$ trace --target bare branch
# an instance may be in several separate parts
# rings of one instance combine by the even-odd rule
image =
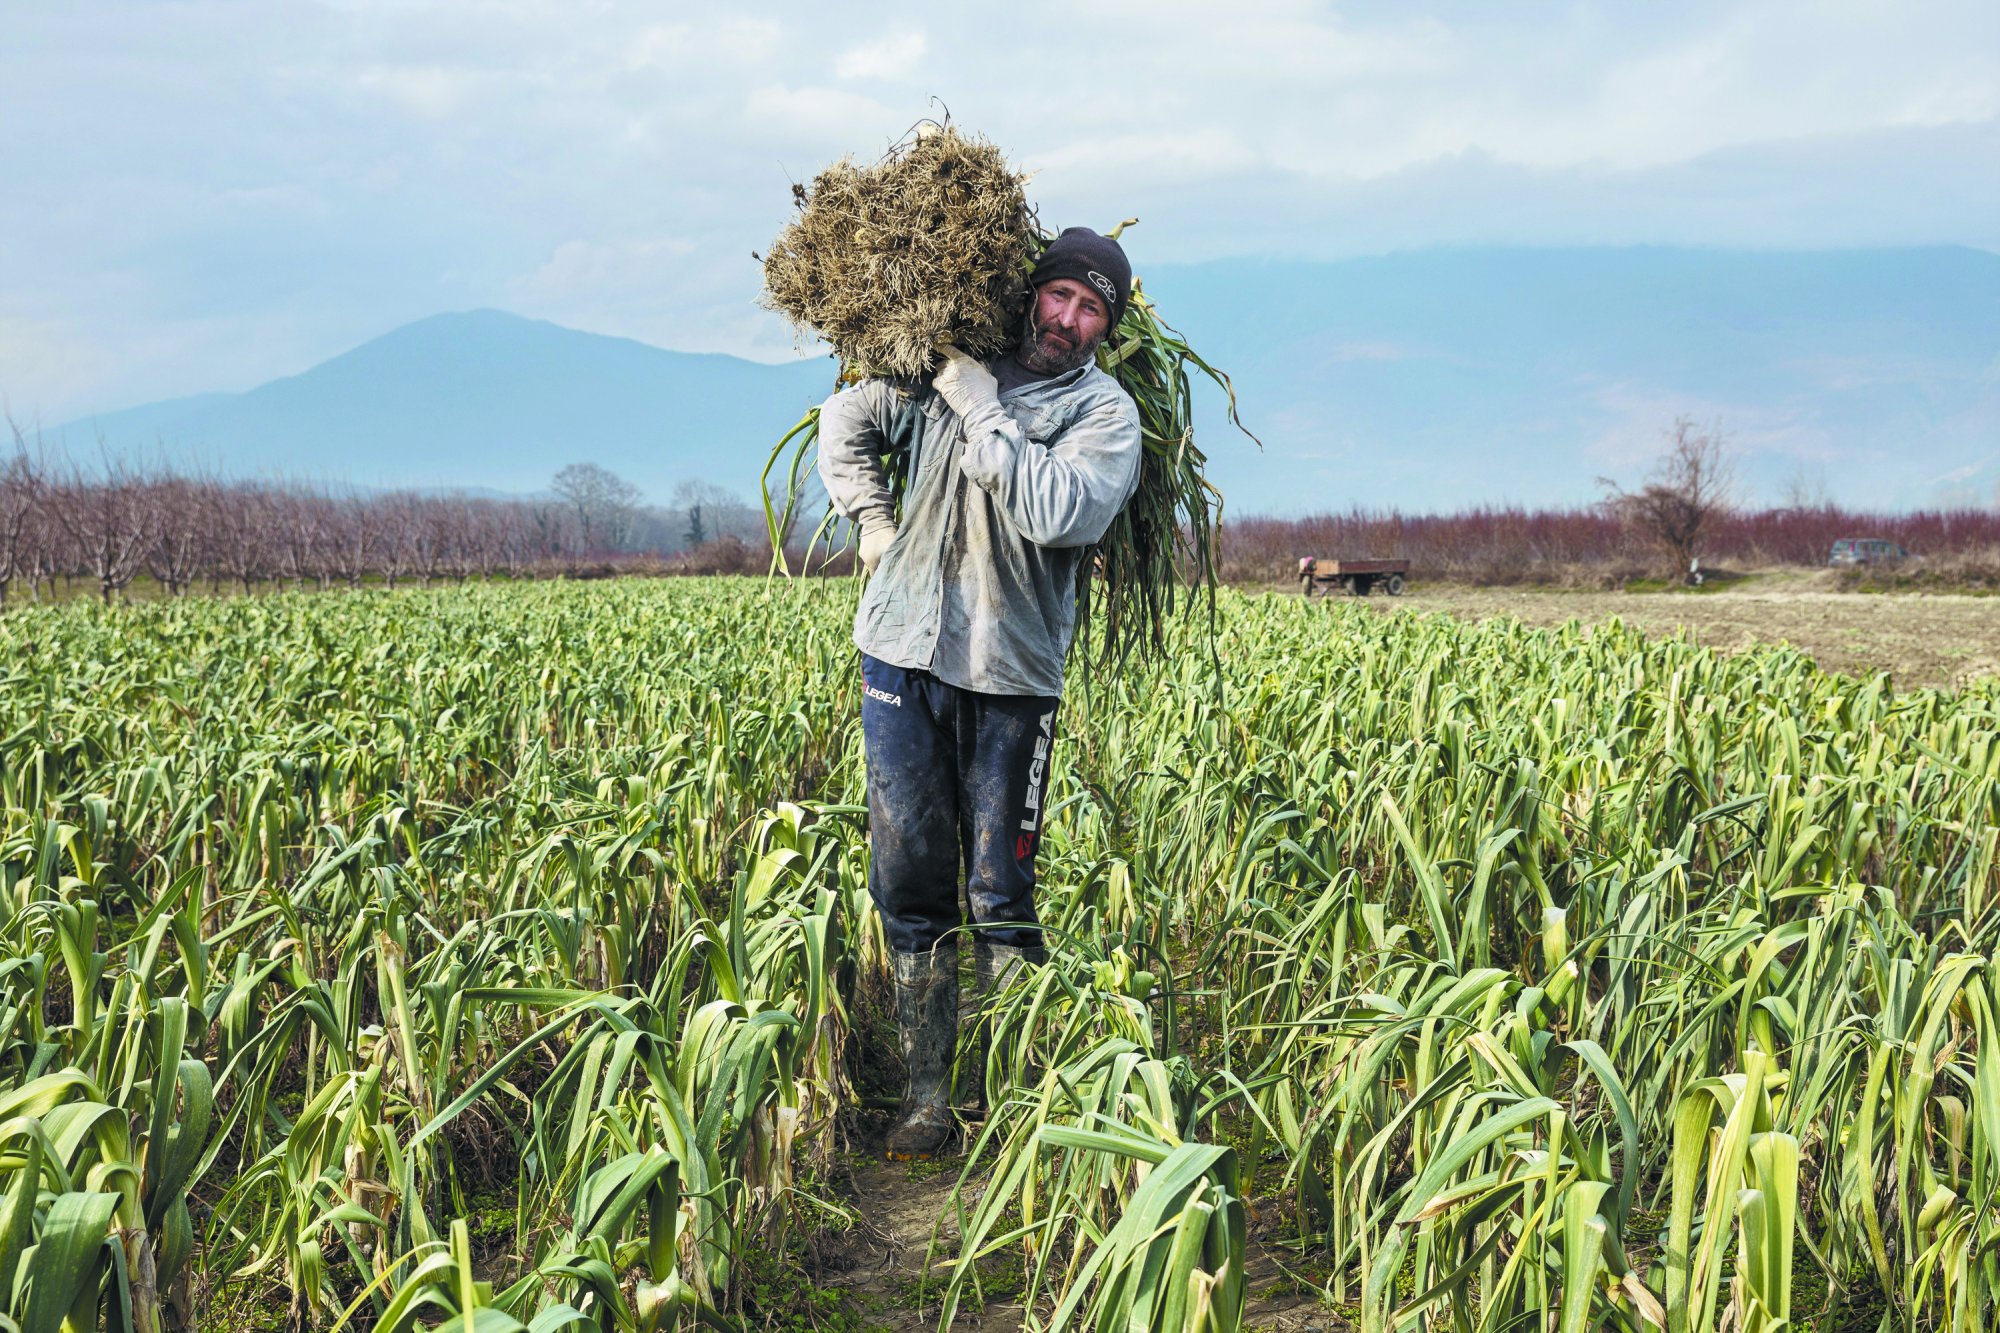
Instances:
[[[1688,417],[1678,417],[1667,433],[1667,445],[1644,488],[1631,493],[1600,477],[1600,483],[1607,489],[1606,505],[1622,520],[1645,535],[1674,560],[1677,573],[1685,571],[1692,582],[1703,539],[1719,517],[1730,511],[1733,502],[1734,461],[1719,423],[1703,429]]]

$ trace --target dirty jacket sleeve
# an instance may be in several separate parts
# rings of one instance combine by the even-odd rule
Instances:
[[[1071,424],[1047,447],[1025,439],[1019,425],[997,405],[965,422],[965,443],[960,466],[968,478],[992,496],[1011,524],[1030,542],[1047,547],[1083,547],[1100,539],[1136,487],[1140,458],[1140,429],[1135,405],[1123,394],[1100,402]]]
[[[895,390],[881,381],[869,380],[837,392],[821,406],[817,450],[819,476],[835,509],[865,532],[895,525],[894,504],[883,463],[883,454],[895,401]]]

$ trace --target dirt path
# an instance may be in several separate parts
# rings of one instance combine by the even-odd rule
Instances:
[[[1960,688],[1972,680],[2000,674],[2000,598],[1963,595],[1850,593],[1826,590],[1813,575],[1780,573],[1757,576],[1714,592],[1616,592],[1466,587],[1413,583],[1406,595],[1365,599],[1370,609],[1389,614],[1444,612],[1472,620],[1507,614],[1532,625],[1551,626],[1575,619],[1591,624],[1617,617],[1653,636],[1687,630],[1698,642],[1731,653],[1758,644],[1789,644],[1809,654],[1823,669],[1857,675],[1887,670],[1898,687],[1938,686]]]
[[[818,1245],[816,1284],[848,1294],[848,1304],[866,1329],[909,1333],[936,1330],[940,1312],[938,1294],[957,1246],[950,1196],[961,1164],[901,1164],[882,1161],[878,1145],[890,1119],[886,1114],[864,1113],[856,1130],[854,1150],[843,1157],[832,1176],[862,1224],[844,1233],[824,1235]],[[1292,1272],[1298,1265],[1269,1239],[1278,1218],[1268,1210],[1252,1223],[1248,1265],[1251,1287],[1244,1327],[1274,1333],[1346,1333],[1353,1327]],[[981,1333],[1020,1329],[1024,1318],[1016,1279],[1011,1287],[1004,1263],[996,1266],[995,1291],[984,1310],[960,1310],[951,1328]],[[937,1252],[930,1252],[934,1228],[938,1236]],[[926,1260],[933,1265],[926,1283]]]
[[[911,1333],[937,1329],[940,1293],[958,1247],[950,1196],[960,1163],[893,1163],[882,1159],[878,1143],[888,1124],[887,1115],[868,1115],[855,1151],[846,1155],[835,1183],[844,1187],[845,1203],[858,1214],[861,1224],[824,1245],[823,1285],[845,1291],[867,1328]],[[952,1328],[997,1333],[1022,1327],[1022,1308],[1012,1291],[994,1296],[984,1310],[960,1310]]]

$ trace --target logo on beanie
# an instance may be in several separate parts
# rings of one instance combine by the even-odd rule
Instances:
[[[1097,288],[1115,310],[1117,303],[1116,285],[1104,275],[1091,269],[1086,275],[1090,283]]]

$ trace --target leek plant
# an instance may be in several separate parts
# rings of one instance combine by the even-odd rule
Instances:
[[[2000,1060],[1991,961],[2000,949],[2000,682],[1952,693],[1830,675],[1785,647],[1728,655],[1610,625],[1539,630],[1222,593],[1213,640],[1231,664],[1218,690],[1201,625],[1167,625],[1167,652],[1072,699],[1051,775],[1040,864],[1052,959],[985,1000],[987,1117],[971,1126],[942,1298],[946,1313],[1005,1298],[1029,1327],[1234,1328],[1256,1323],[1252,1244],[1274,1248],[1364,1330],[1990,1328],[2000,1314]],[[851,588],[695,580],[16,609],[0,619],[0,1317],[22,1328],[183,1329],[258,1304],[300,1327],[661,1329],[755,1325],[745,1253],[783,1246],[842,1207],[809,1184],[852,1126],[862,989],[887,961],[869,900]],[[1019,1253],[1023,1289],[992,1291],[981,1262]]]

